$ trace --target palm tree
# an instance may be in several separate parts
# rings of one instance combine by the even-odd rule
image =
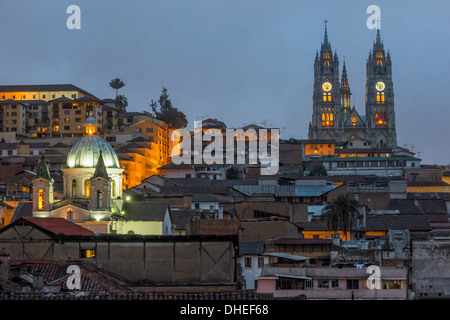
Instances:
[[[358,215],[358,211],[357,208],[359,205],[358,201],[351,199],[348,194],[341,194],[330,201],[326,201],[326,206],[322,209],[322,213],[321,218],[327,221],[328,228],[331,228],[336,233],[338,229],[342,229],[347,239],[347,229],[352,227],[355,219]]]
[[[116,90],[116,98],[118,95],[118,90],[125,86],[125,84],[121,79],[117,78],[115,78],[109,82],[109,86],[114,89]]]
[[[117,95],[114,101],[116,108],[121,112],[125,112],[128,105],[128,103],[127,98],[123,95]]]

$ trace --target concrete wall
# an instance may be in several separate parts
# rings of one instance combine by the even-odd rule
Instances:
[[[412,275],[411,280],[414,293],[416,299],[443,298],[450,298],[450,239],[442,240],[431,239],[420,241],[416,240],[412,242]]]
[[[55,237],[32,226],[26,225],[15,225],[14,228],[3,229],[0,233],[0,241],[2,246],[10,255],[11,260],[83,261],[94,265],[132,282],[142,282],[157,285],[213,285],[220,284],[229,285],[235,283],[235,259],[238,248],[237,236],[148,236],[126,235],[84,236],[69,236]],[[95,257],[89,258],[82,258],[82,250],[95,250]]]

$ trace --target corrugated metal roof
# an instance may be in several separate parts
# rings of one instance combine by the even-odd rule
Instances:
[[[264,255],[272,256],[280,258],[292,260],[299,261],[303,261],[311,259],[310,257],[301,256],[297,255],[290,254],[278,252],[273,252],[275,253],[267,253]]]
[[[245,195],[250,196],[255,193],[261,194],[262,193],[269,193],[273,194],[277,197],[317,197],[338,187],[334,185],[297,185],[293,186],[271,185],[234,185],[233,188],[238,191],[245,194]]]

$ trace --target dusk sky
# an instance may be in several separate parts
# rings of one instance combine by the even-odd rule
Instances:
[[[366,22],[370,15],[366,11],[369,5],[378,5],[381,10],[381,37],[392,58],[397,134],[398,145],[412,147],[425,164],[450,164],[450,104],[448,98],[450,90],[450,0],[417,1],[308,0],[160,0],[84,1],[80,0],[30,1],[0,0],[0,84],[73,84],[101,98],[113,98],[116,92],[107,85],[110,80],[117,77],[127,84],[120,92],[128,98],[128,111],[150,111],[148,103],[159,98],[162,87],[166,87],[173,105],[185,113],[191,130],[195,119],[216,118],[235,128],[252,123],[280,128],[282,138],[306,139],[312,114],[313,72],[314,57],[323,40],[324,19],[328,20],[328,34],[332,49],[337,51],[341,67],[345,56],[353,104],[361,115],[365,114],[364,97],[365,93],[366,61],[377,33],[367,28]],[[70,4],[81,8],[81,30],[70,30],[65,26],[69,15],[66,10]]]

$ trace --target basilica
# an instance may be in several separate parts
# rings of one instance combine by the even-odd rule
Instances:
[[[66,167],[62,169],[63,175],[63,198],[55,201],[53,190],[54,181],[50,174],[46,159],[42,157],[36,172],[36,177],[33,181],[33,217],[40,217],[65,218],[98,233],[109,233],[111,215],[120,214],[123,203],[122,194],[122,176],[124,168],[120,168],[117,156],[111,145],[97,134],[97,121],[91,114],[84,125],[86,132],[72,147],[67,157]]]
[[[343,63],[341,77],[340,75],[339,60],[336,52],[333,53],[327,32],[326,19],[324,38],[319,52],[316,53],[314,64],[313,107],[312,120],[309,125],[308,139],[313,140],[333,140],[339,143],[345,144],[349,147],[386,148],[395,148],[397,144],[394,103],[394,96],[392,76],[392,63],[389,51],[385,52],[384,45],[381,39],[380,29],[377,29],[376,39],[373,43],[373,47],[366,62],[366,76],[365,115],[359,114],[351,102],[351,91],[345,63]]]

